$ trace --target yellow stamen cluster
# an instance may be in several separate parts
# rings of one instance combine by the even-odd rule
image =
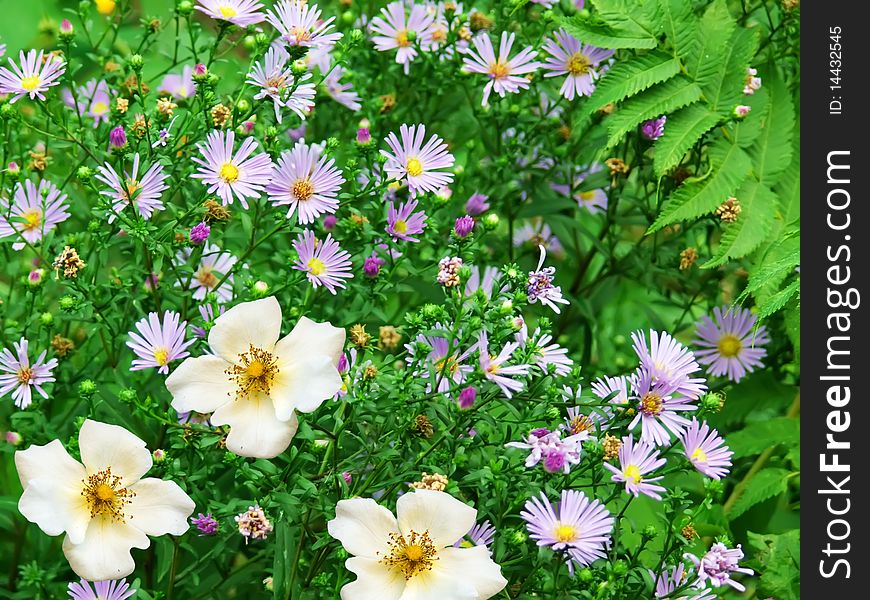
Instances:
[[[391,550],[389,555],[378,561],[390,568],[400,571],[406,581],[421,573],[431,570],[438,559],[436,549],[427,529],[421,534],[412,530],[407,539],[402,535],[395,533],[389,534],[389,545]]]
[[[126,195],[126,199],[130,202],[133,202],[137,194],[142,188],[141,183],[134,179],[130,178],[125,180],[124,187],[124,191]]]
[[[229,19],[234,17],[238,15],[238,11],[232,6],[228,5],[220,5],[218,9],[220,13],[224,19]]]
[[[312,275],[317,276],[323,275],[327,271],[326,266],[324,262],[319,258],[313,257],[308,261],[307,265],[309,270]]]
[[[708,459],[706,452],[702,448],[698,447],[693,452],[691,456],[692,460],[697,462],[706,463]]]
[[[297,179],[292,186],[291,193],[297,200],[306,201],[312,197],[314,193],[314,186],[310,180],[306,179]]]
[[[647,393],[641,400],[639,410],[648,416],[657,416],[663,411],[663,401],[660,395],[653,393]]]
[[[27,367],[21,367],[17,373],[17,377],[18,381],[22,384],[29,384],[33,377],[33,372],[31,368]]]
[[[407,29],[396,31],[395,38],[399,47],[408,47],[412,44],[409,40],[409,33]]]
[[[407,160],[406,166],[406,170],[409,176],[420,176],[423,172],[423,167],[421,161],[417,158],[412,157]]]
[[[565,69],[573,76],[583,75],[589,72],[591,68],[591,62],[588,57],[578,51],[570,57],[566,63]]]
[[[577,529],[575,526],[559,523],[555,528],[553,532],[554,537],[558,542],[565,543],[571,542],[577,539],[578,535]]]
[[[131,503],[136,494],[121,485],[121,477],[112,474],[110,466],[82,481],[84,485],[81,495],[87,503],[91,518],[101,515],[107,516],[117,522],[124,523],[126,519],[124,512],[125,506]]]
[[[24,220],[24,229],[30,231],[37,229],[42,225],[42,212],[38,209],[29,209],[22,212],[22,217]]]
[[[40,84],[40,77],[37,75],[32,75],[22,79],[20,84],[23,89],[28,92],[32,92],[38,88]]]
[[[210,267],[202,267],[195,275],[197,281],[205,287],[211,289],[215,287],[219,281],[212,271]]]
[[[510,72],[510,69],[507,63],[503,61],[500,61],[489,64],[489,72],[494,79],[502,79],[508,76]]]
[[[717,345],[720,354],[726,358],[732,358],[738,356],[742,348],[742,344],[740,340],[737,336],[730,334],[726,334],[721,337]]]
[[[643,478],[641,474],[640,470],[636,465],[630,464],[623,469],[623,475],[627,480],[631,481],[636,484],[639,484]]]
[[[578,415],[570,420],[569,427],[572,435],[580,434],[585,431],[592,431],[594,428],[594,424],[588,415]]]
[[[155,361],[158,365],[164,366],[168,363],[168,359],[169,353],[168,349],[164,347],[159,347],[154,350],[153,354]]]
[[[240,354],[238,363],[225,370],[231,381],[235,382],[237,387],[235,400],[242,400],[255,393],[260,393],[268,395],[275,377],[279,370],[277,366],[277,358],[265,350],[249,345],[248,352]]]
[[[239,177],[239,169],[233,164],[228,162],[222,165],[219,171],[219,177],[229,184],[234,183]]]

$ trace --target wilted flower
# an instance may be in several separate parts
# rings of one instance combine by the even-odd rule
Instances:
[[[238,515],[234,519],[237,524],[239,532],[245,539],[262,540],[266,539],[273,529],[273,525],[259,505],[250,506],[247,511]]]
[[[744,586],[732,578],[732,574],[739,573],[753,575],[754,570],[739,566],[738,562],[743,559],[744,555],[740,544],[735,549],[730,549],[721,542],[716,542],[703,557],[699,558],[691,554],[686,553],[683,557],[688,559],[694,564],[698,577],[694,585],[698,588],[706,588],[708,584],[715,588],[727,585],[740,592],[746,591]]]
[[[529,272],[527,287],[528,298],[530,303],[540,302],[552,309],[555,313],[559,314],[560,310],[557,304],[569,304],[568,300],[563,298],[560,286],[554,286],[552,282],[555,274],[555,267],[542,268],[546,257],[546,251],[543,245],[539,246],[540,252],[540,257],[536,270]]]

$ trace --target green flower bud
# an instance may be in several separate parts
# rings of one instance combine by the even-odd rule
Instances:
[[[92,396],[97,391],[97,387],[95,382],[89,379],[86,379],[79,384],[78,392],[80,396],[87,398]]]
[[[279,132],[278,131],[277,127],[273,126],[270,126],[265,129],[265,134],[267,138],[273,138],[277,137]]]
[[[364,37],[364,33],[359,29],[355,29],[350,32],[350,37],[349,35],[350,40],[353,44],[357,44],[362,41],[363,41]]]
[[[700,403],[702,410],[705,410],[715,412],[719,412],[724,406],[725,400],[724,396],[715,392],[710,392],[702,396]]]
[[[40,323],[45,326],[49,326],[53,323],[54,319],[53,314],[49,312],[45,312],[40,315]]]
[[[620,559],[613,562],[612,567],[613,573],[618,576],[624,576],[628,571],[628,565],[625,560]]]
[[[522,292],[518,292],[514,295],[514,299],[517,303],[521,304],[525,304],[528,300],[526,293]]]
[[[327,147],[329,150],[333,150],[339,147],[340,143],[339,139],[333,136],[334,137],[329,137],[327,140]]]
[[[512,543],[518,545],[523,544],[527,541],[528,537],[526,532],[518,529],[514,529],[510,534],[509,538]]]
[[[500,312],[505,315],[511,314],[513,310],[513,302],[509,299],[503,301],[500,307]]]
[[[585,568],[578,571],[576,575],[579,581],[586,584],[591,583],[594,579],[594,575],[592,570],[588,568]]]
[[[353,158],[349,158],[345,163],[347,168],[349,169],[353,169],[357,168],[358,164],[357,160]]]
[[[269,284],[263,281],[259,280],[254,283],[251,288],[251,291],[254,296],[258,298],[262,298],[267,296],[270,290]]]
[[[93,176],[94,172],[92,169],[86,166],[82,166],[77,169],[76,173],[77,177],[81,183],[86,184],[90,182]]]
[[[341,18],[342,22],[346,25],[351,25],[354,21],[355,17],[352,11],[349,10],[342,13]]]
[[[59,299],[59,305],[61,309],[65,312],[70,313],[76,311],[79,305],[79,302],[77,298],[73,296],[69,295],[65,295]]]
[[[417,37],[417,32],[412,29],[407,31],[407,40],[412,43],[416,41]]]
[[[165,450],[158,448],[153,451],[152,454],[153,461],[158,464],[164,462],[167,458],[167,454]]]
[[[141,72],[144,65],[144,58],[139,54],[133,54],[127,59],[127,63],[130,68],[135,72]]]
[[[248,35],[243,38],[243,46],[248,50],[254,50],[256,46],[256,38],[252,35]]]
[[[652,539],[657,536],[658,531],[657,526],[650,524],[645,527],[641,532],[642,537],[648,540]]]
[[[194,8],[193,3],[189,0],[181,0],[177,5],[176,9],[178,14],[182,16],[186,16],[191,14]]]
[[[118,392],[118,397],[122,402],[131,404],[136,402],[137,398],[137,391],[131,388],[127,388]]]
[[[249,101],[247,99],[241,98],[236,105],[237,111],[242,114],[245,114],[250,111],[251,106]]]
[[[9,119],[14,118],[18,114],[14,106],[7,103],[0,106],[0,116],[4,119]]]
[[[260,47],[265,47],[269,45],[271,40],[264,32],[260,32],[255,35],[255,44]]]
[[[298,77],[304,75],[308,70],[308,66],[304,60],[300,59],[293,62],[291,67],[291,71],[294,76]]]
[[[500,220],[497,214],[493,213],[487,213],[482,220],[485,229],[490,231],[495,229],[499,224]]]

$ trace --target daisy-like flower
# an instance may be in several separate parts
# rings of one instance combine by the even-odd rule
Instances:
[[[506,93],[517,93],[521,90],[529,87],[529,80],[525,75],[534,73],[542,64],[533,60],[537,53],[530,45],[510,59],[510,53],[515,37],[514,33],[503,32],[501,38],[498,57],[496,57],[490,36],[484,34],[475,36],[472,40],[474,48],[469,50],[464,60],[464,68],[471,72],[486,75],[489,79],[483,91],[482,105],[486,106],[490,95],[493,91],[503,98]]]
[[[195,504],[175,482],[143,477],[152,466],[152,456],[142,440],[124,428],[87,419],[81,427],[78,440],[82,464],[71,457],[58,439],[40,447],[36,445],[15,453],[15,461],[23,492],[18,505],[20,512],[49,535],[55,536],[65,532],[63,551],[73,570],[79,577],[92,581],[116,580],[131,575],[136,565],[129,551],[133,548],[146,549],[151,545],[148,536],[181,535],[189,529],[188,518],[193,511]]]
[[[32,365],[28,355],[29,341],[23,337],[17,342],[13,343],[14,353],[8,349],[4,349],[0,354],[0,395],[4,396],[11,391],[12,400],[19,409],[26,409],[32,402],[32,388],[36,390],[46,400],[48,396],[42,386],[47,383],[56,381],[51,371],[58,365],[58,361],[55,357],[45,362],[47,351],[44,350]]]
[[[26,95],[32,100],[38,98],[43,101],[45,100],[44,92],[50,87],[58,85],[65,70],[65,61],[57,55],[50,53],[44,56],[44,52],[32,49],[26,54],[21,50],[19,57],[20,67],[9,56],[8,60],[11,68],[4,67],[0,68],[0,93],[11,94],[10,105]]]
[[[692,421],[680,438],[684,448],[684,454],[698,471],[711,478],[718,479],[727,476],[731,466],[731,457],[734,453],[725,445],[725,441],[715,429],[710,428],[706,422],[700,423],[693,417]]]
[[[650,330],[650,345],[641,331],[632,332],[633,347],[640,361],[642,369],[646,370],[655,384],[672,392],[696,399],[707,389],[703,378],[693,378],[689,376],[701,370],[693,353],[666,332],[658,332]]]
[[[230,253],[220,251],[219,247],[213,244],[206,243],[203,248],[202,256],[199,264],[190,281],[190,287],[194,290],[193,298],[197,300],[203,300],[208,293],[214,292],[218,303],[228,302],[233,297],[233,276],[231,272],[238,259]],[[177,262],[182,264],[186,262],[190,256],[192,250],[184,249],[177,257]],[[222,285],[220,281],[227,277]]]
[[[553,338],[551,334],[542,334],[540,328],[536,328],[533,334],[529,338],[527,326],[523,323],[522,328],[515,335],[515,339],[519,344],[524,345],[531,340],[534,347],[534,360],[536,365],[547,373],[549,365],[555,365],[555,375],[563,376],[570,372],[573,362],[567,355],[568,350],[552,342]]]
[[[732,574],[739,573],[750,575],[754,574],[754,570],[739,566],[739,562],[745,556],[739,543],[735,549],[730,549],[721,542],[716,542],[703,557],[699,558],[691,554],[686,553],[683,557],[689,559],[695,566],[698,576],[694,586],[698,588],[706,588],[708,584],[714,588],[727,585],[740,592],[746,591],[744,586],[732,578]]]
[[[164,210],[164,205],[161,199],[162,193],[169,187],[166,183],[168,175],[164,173],[161,163],[153,163],[140,178],[139,174],[140,162],[140,154],[136,153],[133,159],[132,170],[124,173],[122,178],[108,162],[99,168],[95,178],[112,189],[99,192],[112,200],[112,207],[115,212],[122,212],[127,205],[132,205],[139,214],[146,220],[150,218],[154,212]],[[109,223],[115,221],[116,215],[109,215]]]
[[[438,171],[452,167],[454,163],[454,156],[447,151],[447,144],[437,135],[431,136],[424,147],[423,143],[425,136],[425,124],[411,125],[402,124],[400,128],[401,143],[395,133],[390,133],[385,140],[391,151],[380,150],[387,159],[385,170],[390,178],[399,181],[406,180],[412,198],[421,192],[434,192],[453,182],[453,173]]]
[[[248,208],[247,198],[259,198],[270,179],[273,163],[266,152],[251,156],[259,143],[252,137],[246,138],[239,149],[234,153],[235,132],[213,130],[207,136],[205,144],[196,144],[204,159],[192,157],[193,161],[200,165],[200,169],[190,177],[204,180],[203,184],[208,186],[208,193],[217,193],[224,205],[232,204],[235,196],[244,208]]]
[[[181,75],[172,73],[165,75],[158,89],[161,93],[161,96],[169,95],[178,100],[185,100],[192,97],[196,94],[196,84],[193,78],[194,68],[189,65],[184,65]]]
[[[361,98],[350,83],[342,83],[340,80],[344,73],[343,69],[337,65],[327,76],[323,82],[324,88],[327,94],[338,103],[355,112],[360,110],[362,106],[361,102]]]
[[[614,377],[605,376],[597,379],[590,384],[594,394],[601,399],[605,399],[611,397],[611,403],[625,405],[629,403],[629,382],[628,378],[624,376]]]
[[[641,493],[661,501],[660,492],[667,491],[664,487],[651,483],[659,480],[663,477],[646,477],[647,474],[662,466],[667,462],[664,458],[659,458],[659,453],[654,446],[643,441],[634,442],[633,437],[630,435],[622,438],[622,443],[618,455],[620,463],[619,468],[605,462],[604,466],[613,473],[612,481],[625,483],[626,491],[637,497]]]
[[[132,331],[128,334],[131,339],[126,344],[140,357],[132,362],[131,371],[141,370],[149,368],[157,368],[160,374],[169,374],[169,362],[189,356],[188,347],[195,342],[195,339],[185,341],[186,321],[181,322],[179,313],[169,311],[165,311],[162,320],[157,313],[153,312],[135,324],[137,332]]]
[[[545,428],[532,430],[523,442],[508,442],[505,447],[530,450],[525,462],[525,468],[532,468],[542,461],[545,470],[551,473],[562,472],[566,474],[570,472],[571,465],[579,464],[581,457],[581,443],[589,438],[589,431],[582,431],[563,438],[560,430],[550,431]]]
[[[515,342],[508,342],[497,355],[490,355],[487,332],[483,331],[479,335],[478,346],[480,367],[487,379],[498,385],[507,398],[511,398],[512,394],[523,389],[524,385],[521,381],[516,381],[513,377],[528,375],[530,366],[526,364],[506,365],[513,353],[520,345]]]
[[[266,17],[259,11],[264,7],[258,0],[197,0],[198,4],[195,8],[213,19],[225,21],[243,28],[263,21]]]
[[[525,244],[536,246],[542,246],[552,253],[561,254],[564,249],[560,241],[553,233],[549,225],[542,220],[533,220],[516,229],[514,233],[513,240],[514,246],[522,246]]]
[[[345,550],[352,555],[344,565],[358,577],[355,581],[344,586],[341,591],[342,598],[374,598],[394,600],[401,598],[461,598],[485,600],[499,593],[507,583],[485,545],[476,545],[466,548],[453,546],[474,526],[477,511],[442,491],[420,489],[402,495],[396,503],[396,516],[370,498],[341,499],[336,506],[336,517],[328,523],[328,533],[341,542]]]
[[[410,200],[401,204],[398,209],[393,202],[390,203],[388,211],[388,223],[385,230],[396,240],[400,240],[414,242],[419,242],[420,239],[412,236],[422,233],[426,226],[427,217],[424,211],[412,213],[418,204],[417,200]]]
[[[411,4],[410,9],[410,14],[406,14],[406,6],[404,2],[396,1],[381,9],[381,15],[371,19],[371,30],[374,34],[371,39],[377,50],[384,51],[397,50],[396,57],[396,62],[404,66],[404,73],[408,75],[410,64],[418,54],[417,46],[425,50],[432,46],[432,29],[434,18],[423,4]]]
[[[64,89],[62,95],[64,103],[69,107],[77,111],[80,115],[92,118],[94,129],[102,123],[107,123],[110,115],[110,105],[111,101],[110,90],[106,81],[92,79],[83,86],[76,88],[76,98],[69,89]]]
[[[683,586],[688,576],[682,563],[680,563],[670,571],[666,569],[657,576],[652,570],[648,571],[651,577],[655,582],[654,598],[671,598],[670,594]],[[716,597],[707,590],[703,590],[695,595],[689,596],[680,596],[681,599],[702,600],[715,600]]]
[[[299,255],[293,268],[307,273],[308,280],[315,288],[322,285],[335,296],[337,288],[345,288],[344,279],[353,278],[349,251],[342,250],[337,242],[328,234],[325,240],[321,241],[317,239],[312,231],[305,229],[296,239],[292,245]]]
[[[716,307],[713,312],[714,319],[704,316],[696,326],[697,338],[692,343],[701,349],[696,352],[699,363],[707,365],[707,372],[714,376],[725,376],[737,383],[747,374],[764,365],[760,360],[766,356],[766,349],[759,346],[769,343],[770,339],[765,326],[755,327],[757,319],[749,310],[738,307]]]
[[[345,181],[339,169],[335,167],[334,160],[321,155],[321,150],[316,146],[309,146],[300,140],[292,150],[283,152],[274,167],[270,183],[265,188],[269,200],[276,206],[290,205],[286,217],[290,218],[296,211],[298,223],[304,225],[312,223],[321,215],[325,213],[334,214],[339,207],[338,192]]]
[[[447,392],[451,387],[461,385],[473,368],[464,362],[475,348],[473,347],[463,352],[459,347],[459,339],[454,339],[452,343],[448,342],[446,328],[439,323],[433,329],[445,332],[445,336],[429,335],[418,335],[414,343],[404,344],[408,354],[405,361],[411,364],[423,362],[426,370],[414,372],[416,376],[425,377],[430,382],[434,379],[437,383],[435,389],[439,392]],[[423,344],[432,349],[423,359],[418,359],[417,352],[417,344]],[[427,382],[427,393],[431,392],[432,384]]]
[[[66,203],[67,195],[63,193],[52,183],[45,179],[41,180],[38,187],[29,179],[17,184],[11,205],[7,199],[0,197],[0,238],[15,236],[18,240],[22,239],[33,246],[41,241],[45,235],[70,217]],[[16,241],[12,244],[13,250],[21,250],[27,245],[24,241]]]
[[[282,42],[288,46],[295,46],[311,48],[331,48],[344,35],[339,32],[328,33],[333,27],[334,16],[324,21],[320,20],[321,11],[316,4],[310,5],[298,0],[280,0],[275,6],[274,11],[267,11],[266,20],[280,33]]]
[[[109,581],[98,581],[91,583],[83,579],[77,583],[69,583],[68,588],[68,595],[74,600],[126,600],[135,594],[137,590],[131,589],[125,579]]]
[[[555,267],[543,267],[546,256],[546,251],[544,245],[539,245],[540,256],[538,265],[536,269],[528,274],[527,291],[528,299],[530,303],[538,302],[551,308],[556,314],[560,314],[560,309],[556,304],[569,304],[568,300],[563,298],[560,286],[554,286],[552,282],[555,274]]]
[[[282,108],[289,108],[301,118],[305,120],[307,113],[314,107],[315,87],[312,83],[301,83],[311,78],[311,73],[306,73],[297,79],[293,76],[292,67],[288,64],[290,59],[289,54],[280,47],[272,46],[268,51],[263,61],[255,64],[252,71],[247,75],[247,83],[260,89],[253,99],[271,98],[274,105],[275,116],[278,123],[282,122]]]
[[[469,532],[454,544],[454,547],[460,547],[467,548],[475,546],[484,546],[488,547],[494,540],[497,530],[488,519],[487,520],[482,523],[475,524]]]
[[[590,500],[583,492],[564,489],[561,493],[561,497],[558,507],[553,506],[542,491],[539,498],[530,498],[519,515],[526,521],[529,533],[539,546],[549,547],[563,554],[570,570],[573,574],[574,563],[582,567],[587,566],[597,559],[605,557],[605,551],[610,545],[612,532],[615,520],[605,506],[597,499]]]
[[[602,213],[606,211],[608,206],[608,197],[605,189],[597,189],[582,191],[574,191],[573,198],[580,208],[584,208],[593,214]],[[573,180],[573,189],[577,190],[586,179],[591,175],[601,171],[604,167],[600,164],[596,163],[587,169],[583,170],[576,174]],[[554,191],[567,197],[571,197],[571,186],[567,185],[554,183],[550,186]]]
[[[545,77],[567,76],[560,89],[560,94],[571,102],[577,96],[589,96],[595,91],[595,82],[600,75],[598,68],[602,62],[608,59],[614,54],[614,50],[607,50],[583,44],[564,29],[560,29],[553,34],[555,39],[548,39],[544,45],[544,50],[550,55],[542,67],[547,70]]]
[[[228,450],[242,456],[272,459],[287,448],[298,427],[296,412],[311,413],[339,390],[342,383],[337,367],[345,339],[345,330],[302,317],[288,336],[279,340],[282,320],[281,308],[273,296],[264,299],[238,304],[216,319],[207,339],[212,354],[187,359],[167,377],[166,385],[173,398],[172,405],[178,412],[212,413],[211,424],[231,426],[226,442]]]
[[[479,266],[473,265],[470,268],[470,274],[465,286],[465,295],[470,296],[479,290],[489,299],[492,295],[493,287],[495,279],[498,275],[499,271],[497,267],[488,266],[484,267],[482,274]]]
[[[678,413],[697,410],[694,399],[673,394],[671,387],[666,387],[655,381],[651,374],[643,369],[639,369],[632,377],[631,384],[633,394],[632,399],[637,401],[637,413],[628,428],[633,429],[640,423],[642,428],[641,440],[650,443],[661,446],[670,444],[670,432],[678,436],[682,434],[689,421]]]

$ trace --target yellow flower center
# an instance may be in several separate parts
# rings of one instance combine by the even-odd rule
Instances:
[[[34,230],[40,227],[42,222],[42,212],[38,209],[30,209],[23,211],[21,216],[24,220],[24,229],[30,231]]]
[[[168,349],[164,347],[158,347],[153,351],[154,358],[158,365],[164,366],[168,363],[168,359],[169,353]]]
[[[210,289],[216,286],[219,280],[212,271],[210,267],[202,267],[196,275],[196,280],[205,287]]]
[[[33,375],[32,369],[28,367],[23,367],[18,370],[17,374],[17,378],[20,384],[28,384],[31,382]]]
[[[584,192],[580,192],[579,196],[582,200],[587,201],[593,200],[595,196],[595,192],[593,191],[586,191]]]
[[[411,43],[408,38],[408,29],[398,30],[395,35],[395,39],[400,47],[410,47]]]
[[[37,75],[32,75],[21,80],[21,86],[25,91],[29,92],[33,92],[39,86],[40,82],[40,77]]]
[[[307,263],[310,273],[316,276],[320,276],[326,272],[326,266],[324,262],[318,258],[311,258]]]
[[[290,28],[289,34],[295,38],[297,42],[310,41],[311,37],[310,31],[304,28],[297,26]]]
[[[694,461],[705,463],[707,462],[707,455],[705,451],[699,447],[692,453],[691,458]]]
[[[451,375],[455,374],[459,366],[456,357],[451,355],[440,360],[436,362],[436,367],[439,374],[443,373]]]
[[[409,176],[417,176],[421,175],[423,171],[423,167],[421,161],[417,158],[408,158],[406,165],[406,170]]]
[[[405,234],[408,229],[407,223],[404,220],[398,219],[393,226],[394,231],[400,234]]]
[[[577,52],[569,58],[566,64],[566,69],[570,75],[575,76],[586,74],[590,71],[591,61],[584,54]]]
[[[729,358],[737,357],[742,349],[742,344],[740,340],[737,336],[730,334],[726,334],[719,339],[718,346],[719,353],[724,357]]]
[[[239,169],[233,164],[228,162],[223,164],[220,169],[219,174],[220,178],[224,180],[225,182],[230,184],[234,182],[238,179],[239,175]]]
[[[304,201],[308,200],[314,195],[314,185],[307,179],[298,179],[293,183],[291,193],[297,200]]]
[[[447,31],[446,27],[442,26],[437,26],[431,33],[431,37],[434,42],[440,43],[445,41],[447,36]]]
[[[223,18],[228,19],[234,17],[238,15],[238,11],[234,7],[227,5],[220,5],[218,9],[221,14]]]
[[[103,102],[98,101],[93,104],[91,111],[97,115],[101,115],[105,113],[109,110],[109,106]]]
[[[225,371],[231,381],[236,383],[236,400],[244,399],[255,393],[260,393],[268,395],[275,377],[279,370],[277,365],[278,361],[271,353],[249,344],[249,351],[239,355],[238,364],[233,365]]]
[[[575,435],[583,432],[592,430],[594,427],[592,420],[586,415],[578,415],[570,421],[570,432]]]
[[[639,408],[643,413],[649,416],[657,416],[662,412],[663,406],[662,398],[658,394],[652,393],[647,393],[641,400]]]
[[[126,179],[124,192],[125,191],[128,201],[133,202],[139,190],[143,188],[140,182],[134,179]]]
[[[489,64],[489,72],[493,78],[497,79],[501,79],[506,77],[509,75],[510,69],[508,65],[505,61],[500,61]]]
[[[575,526],[559,523],[555,528],[553,533],[555,538],[560,542],[564,543],[574,541],[577,537],[577,530]]]
[[[96,0],[95,4],[98,12],[103,15],[107,15],[111,13],[114,9],[116,5],[116,0]]]
[[[438,560],[436,548],[427,531],[420,534],[414,531],[411,532],[407,539],[402,535],[395,533],[389,534],[390,554],[378,561],[392,569],[400,570],[406,581],[411,579],[416,575],[433,568],[434,561]]]
[[[91,518],[101,515],[107,516],[113,520],[123,523],[125,522],[124,508],[136,494],[126,489],[121,483],[121,478],[112,474],[110,467],[82,480],[83,486],[81,494],[88,506]]]
[[[637,466],[632,464],[624,468],[623,474],[626,479],[634,482],[632,483],[639,484],[642,480],[640,470]]]

